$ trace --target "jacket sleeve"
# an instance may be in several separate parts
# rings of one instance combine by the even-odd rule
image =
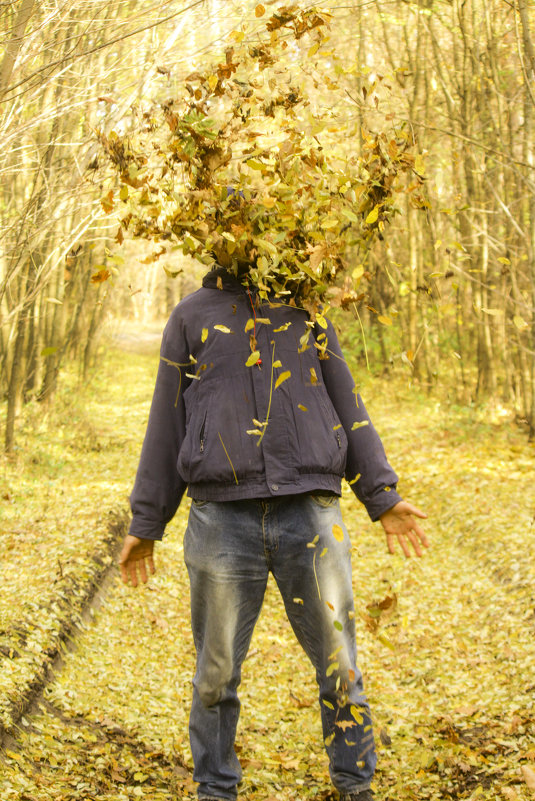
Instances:
[[[345,477],[356,496],[364,505],[372,521],[378,520],[382,514],[402,500],[396,489],[398,478],[388,462],[383,445],[372,423],[361,398],[357,391],[352,377],[343,355],[333,325],[328,321],[327,335],[328,340],[326,358],[320,360],[324,384],[346,434],[348,443]]]
[[[135,482],[130,498],[130,503],[133,516],[129,533],[139,538],[158,540],[162,539],[166,525],[174,516],[186,488],[185,482],[180,478],[177,469],[177,457],[185,435],[185,408],[182,395],[190,380],[186,376],[190,363],[188,348],[182,322],[176,309],[164,330],[160,354],[160,362],[145,436]]]

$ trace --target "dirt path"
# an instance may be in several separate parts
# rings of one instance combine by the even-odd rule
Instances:
[[[379,527],[371,525],[350,494],[343,496],[345,519],[354,539],[354,584],[358,613],[367,616],[367,605],[397,595],[397,609],[372,633],[361,618],[358,627],[360,661],[375,714],[380,756],[376,785],[378,801],[408,801],[414,799],[531,799],[527,782],[535,773],[535,647],[533,529],[533,451],[513,428],[492,425],[472,413],[444,408],[397,386],[394,403],[385,386],[375,385],[368,405],[400,475],[404,494],[429,510],[433,549],[420,561],[387,556]],[[34,711],[25,718],[5,757],[0,787],[1,800],[49,801],[150,799],[154,801],[194,798],[187,730],[193,650],[189,628],[189,595],[182,555],[182,534],[187,520],[187,505],[182,506],[157,552],[158,573],[149,586],[135,593],[113,578],[99,608]],[[290,631],[280,602],[271,584],[245,667],[241,693],[243,708],[237,749],[245,771],[243,798],[284,800],[329,797],[329,782],[321,740],[313,676]],[[112,371],[120,384],[113,398],[124,397],[137,376],[137,397],[150,392],[151,377],[141,377],[148,361],[137,363],[133,354],[127,372]],[[121,482],[128,485],[137,458],[132,447],[121,473]]]

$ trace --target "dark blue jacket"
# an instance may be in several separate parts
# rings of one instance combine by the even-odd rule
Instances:
[[[171,315],[163,335],[160,365],[146,434],[131,500],[133,519],[129,533],[141,538],[160,539],[168,522],[172,518],[187,487],[189,496],[201,500],[221,501],[282,496],[315,491],[341,492],[341,477],[345,478],[374,521],[401,499],[395,490],[397,477],[387,461],[381,441],[371,423],[342,354],[332,325],[311,327],[306,311],[277,302],[259,302],[239,281],[220,267],[205,275],[202,288],[181,301]],[[251,336],[255,336],[261,363],[246,365],[251,356]]]

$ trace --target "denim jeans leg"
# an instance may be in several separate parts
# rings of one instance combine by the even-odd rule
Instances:
[[[279,521],[272,523],[280,528],[279,547],[273,559],[273,571],[294,631],[316,670],[324,738],[330,764],[330,773],[334,786],[344,794],[369,788],[375,770],[376,756],[369,706],[363,691],[362,675],[356,665],[357,654],[355,636],[354,609],[350,555],[351,544],[343,522],[337,498],[303,495],[284,502],[278,507]]]
[[[234,748],[240,705],[237,692],[241,677],[241,668],[262,604],[268,577],[268,571],[262,545],[261,527],[258,523],[258,503],[241,501],[224,503],[192,502],[184,544],[185,559],[190,579],[192,627],[197,656],[190,721],[190,741],[194,765],[193,779],[199,783],[198,795],[234,800],[242,772]]]

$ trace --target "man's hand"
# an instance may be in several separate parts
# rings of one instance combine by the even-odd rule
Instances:
[[[148,580],[147,566],[151,574],[155,574],[155,568],[153,558],[154,541],[147,539],[141,539],[131,535],[127,535],[124,541],[122,550],[119,559],[119,563],[123,582],[127,584],[130,578],[133,587],[138,587],[138,568],[141,581],[145,584]]]
[[[421,557],[423,553],[420,544],[428,548],[429,543],[423,530],[414,518],[427,519],[426,514],[408,502],[400,501],[379,518],[386,533],[389,553],[395,553],[395,538],[397,538],[404,554],[408,559],[411,555],[411,544],[417,556]]]

